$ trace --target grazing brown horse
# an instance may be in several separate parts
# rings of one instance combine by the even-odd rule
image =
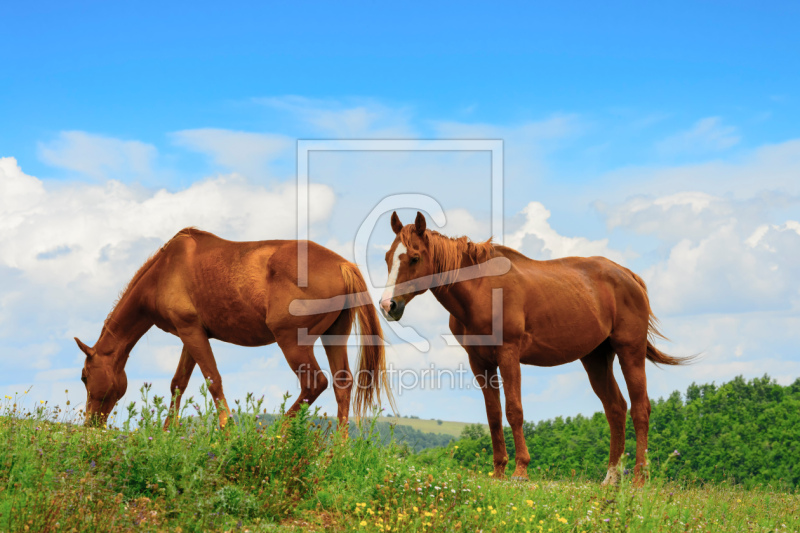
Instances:
[[[347,423],[353,380],[348,363],[346,339],[356,318],[362,336],[379,341],[365,342],[361,350],[354,410],[359,417],[373,404],[379,404],[382,387],[392,403],[386,377],[382,333],[376,309],[369,300],[366,284],[356,266],[333,252],[312,242],[307,242],[308,287],[298,287],[298,241],[231,242],[191,227],[179,232],[146,262],[134,276],[105,322],[99,340],[92,348],[75,339],[86,358],[81,378],[87,389],[86,424],[105,424],[108,416],[127,388],[125,365],[133,345],[154,325],[181,338],[183,345],[179,366],[170,386],[174,400],[169,412],[176,413],[195,364],[199,365],[204,377],[210,381],[209,390],[218,408],[220,426],[225,426],[229,412],[220,376],[209,342],[211,338],[244,346],[262,346],[276,342],[300,380],[301,394],[288,412],[293,414],[305,402],[311,403],[326,389],[328,382],[313,354],[313,342],[321,337],[330,364],[340,423]],[[290,304],[302,311],[305,299],[329,302],[317,312],[291,313]]]
[[[604,484],[615,483],[619,476],[617,467],[624,448],[627,405],[614,378],[612,364],[616,353],[630,394],[632,416],[637,439],[635,478],[638,484],[644,480],[650,409],[646,386],[645,361],[669,365],[686,364],[688,359],[668,356],[653,346],[653,337],[662,337],[655,326],[644,282],[633,272],[603,257],[572,257],[548,261],[535,261],[510,248],[486,242],[476,244],[465,237],[454,239],[426,229],[425,217],[418,212],[415,223],[404,227],[395,212],[390,221],[396,237],[386,256],[390,279],[379,304],[388,320],[399,320],[409,300],[429,289],[451,315],[449,325],[452,332],[466,350],[472,370],[484,396],[493,446],[494,476],[503,478],[508,460],[502,425],[502,409],[497,375],[498,367],[505,392],[506,416],[513,433],[516,455],[515,477],[526,478],[530,457],[522,431],[521,363],[539,366],[554,366],[580,360],[605,411],[611,434],[609,464]],[[500,270],[486,265],[504,263]],[[474,274],[484,268],[484,276]]]

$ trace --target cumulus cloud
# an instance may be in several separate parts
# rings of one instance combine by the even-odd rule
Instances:
[[[506,244],[535,259],[552,259],[573,256],[603,256],[622,264],[625,264],[625,254],[610,248],[606,239],[592,241],[584,237],[569,237],[561,235],[549,224],[548,220],[552,214],[539,202],[531,202],[523,210],[524,222],[520,228],[506,237]]]
[[[686,191],[659,197],[637,195],[618,205],[595,204],[596,208],[605,216],[608,229],[623,228],[639,234],[656,236],[660,240],[668,243],[688,238],[701,237],[718,228],[735,220],[736,216],[742,217],[746,212],[759,211],[761,206],[750,203],[736,202],[701,191]]]
[[[216,164],[225,168],[239,171],[250,177],[254,177],[262,175],[269,163],[280,157],[291,153],[295,143],[287,136],[271,134],[227,130],[222,129],[205,128],[179,131],[172,134],[173,141],[178,145],[194,151],[208,154]]]
[[[69,315],[102,317],[116,293],[151,253],[183,227],[196,226],[234,240],[296,238],[295,223],[296,187],[290,183],[270,189],[252,184],[238,174],[222,175],[197,182],[185,189],[174,192],[163,190],[148,193],[113,180],[97,185],[78,184],[46,185],[35,177],[24,174],[13,158],[2,158],[0,162],[0,189],[3,193],[0,203],[0,268],[7,274],[0,283],[3,289],[4,332],[26,330],[22,323],[33,316],[46,317],[53,334],[61,335]],[[310,214],[312,224],[326,221],[336,200],[330,187],[311,184],[308,193],[315,208]],[[52,316],[80,305],[82,312],[60,317]],[[42,308],[36,313],[18,313],[23,308],[30,310],[34,304]],[[14,313],[26,318],[15,321]]]
[[[640,233],[654,236],[667,247],[662,256],[641,273],[648,282],[654,306],[666,313],[701,313],[719,311],[735,312],[792,308],[800,295],[796,281],[800,276],[800,223],[790,219],[778,224],[762,224],[771,203],[769,195],[740,201],[696,191],[688,191],[660,197],[635,197],[620,205],[602,208],[608,215],[609,228],[621,227]]]
[[[723,151],[728,149],[739,143],[741,139],[735,127],[723,125],[720,117],[707,117],[698,121],[688,130],[680,132],[663,140],[656,147],[663,153],[672,154],[681,153],[700,154]]]
[[[73,171],[98,180],[108,179],[123,180],[139,180],[148,178],[153,173],[153,165],[157,152],[154,146],[135,140],[129,141],[92,134],[80,131],[63,131],[55,140],[38,145],[40,159],[51,165]]]

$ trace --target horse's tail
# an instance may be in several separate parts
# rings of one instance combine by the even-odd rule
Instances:
[[[340,265],[348,297],[346,301],[346,309],[351,315],[351,323],[358,320],[358,334],[361,338],[359,345],[358,368],[355,382],[356,390],[353,402],[354,416],[358,419],[367,414],[368,409],[376,404],[379,408],[381,404],[380,394],[384,392],[393,411],[397,411],[387,376],[383,334],[376,308],[372,303],[366,284],[356,265],[348,262]]]
[[[670,340],[659,331],[659,321],[650,308],[646,285],[643,279],[633,272],[628,270],[630,274],[643,290],[647,302],[649,315],[648,322],[648,338],[646,354],[646,358],[655,364],[674,365],[674,366],[691,364],[697,359],[698,355],[679,357],[668,355],[655,347],[655,339]]]

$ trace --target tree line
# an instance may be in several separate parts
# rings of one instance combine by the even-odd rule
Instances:
[[[781,386],[766,375],[749,381],[740,376],[722,385],[693,383],[682,396],[677,390],[665,399],[652,400],[648,454],[651,476],[685,480],[716,481],[732,480],[746,486],[765,485],[800,488],[800,379],[787,386]],[[602,478],[607,466],[610,437],[609,428],[603,412],[590,416],[561,417],[536,423],[526,422],[523,428],[531,456],[530,469],[550,471],[555,475],[583,475]],[[481,425],[470,425],[464,429],[454,457],[464,463],[488,468],[491,463],[491,440]],[[623,466],[632,468],[636,442],[629,412],[626,427],[626,452],[623,456]],[[513,440],[509,428],[505,428],[509,458],[514,459]]]

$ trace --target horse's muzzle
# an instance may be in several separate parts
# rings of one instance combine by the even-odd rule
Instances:
[[[390,300],[380,302],[381,311],[384,317],[389,321],[397,321],[402,317],[405,306],[405,301],[393,298]]]

